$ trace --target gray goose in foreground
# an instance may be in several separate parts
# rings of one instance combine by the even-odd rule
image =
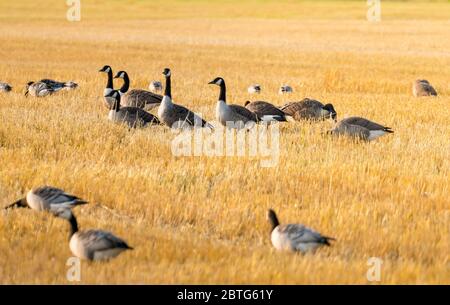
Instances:
[[[0,92],[8,92],[12,90],[12,88],[9,84],[2,82],[0,82]]]
[[[107,97],[113,99],[113,105],[108,114],[108,119],[116,123],[120,123],[121,124],[125,123],[131,128],[143,127],[150,124],[161,124],[158,118],[152,114],[147,112],[140,108],[127,106],[125,107],[121,107],[121,96],[119,92],[114,89]]]
[[[262,121],[271,121],[275,120],[273,116],[260,117],[255,113],[244,107],[240,105],[231,104],[227,104],[226,99],[226,85],[224,79],[219,76],[209,83],[220,87],[220,91],[219,96],[217,103],[216,110],[216,119],[224,126],[228,128],[238,129],[249,128],[253,127],[255,123]]]
[[[332,104],[328,104],[324,105],[320,102],[309,98],[306,98],[299,102],[291,102],[286,104],[280,108],[283,112],[292,117],[297,121],[304,120],[320,120],[328,118],[336,119],[337,114]]]
[[[395,132],[391,128],[387,127],[381,125],[366,119],[359,117],[350,117],[345,119],[344,119],[337,123],[334,129],[328,131],[328,134],[349,136],[354,138],[358,138],[362,140],[369,141],[373,140],[386,134]]]
[[[281,110],[272,104],[264,101],[256,101],[252,102],[248,101],[245,103],[245,107],[254,113],[256,113],[258,117],[262,118],[263,117],[273,116],[274,120],[282,122],[286,122],[287,121],[286,117],[286,113],[285,113]]]
[[[71,210],[67,209],[59,212],[56,216],[67,220],[70,224],[69,246],[72,253],[78,258],[93,261],[109,260],[117,256],[124,251],[133,249],[125,241],[109,232],[101,230],[93,230],[79,231],[78,224],[76,218]]]
[[[203,127],[207,127],[213,129],[212,125],[211,125],[196,114],[188,109],[178,104],[174,104],[172,100],[171,89],[171,72],[169,68],[164,68],[163,74],[166,80],[164,96],[160,105],[158,109],[158,115],[162,122],[167,126],[171,128],[180,128]]]
[[[124,106],[136,107],[147,110],[150,110],[159,106],[162,100],[162,96],[149,91],[138,89],[133,89],[128,91],[130,83],[128,74],[124,71],[119,71],[114,78],[120,78],[124,80],[124,84],[120,90],[122,102]]]
[[[413,94],[415,97],[428,96],[437,96],[437,92],[436,91],[427,80],[416,80],[413,84]]]
[[[48,211],[54,214],[63,209],[73,208],[73,207],[87,203],[88,202],[76,196],[67,193],[61,189],[50,186],[42,186],[40,187],[34,188],[29,191],[26,196],[7,206],[5,209],[14,208],[14,207],[21,208],[30,208],[34,210],[41,211]]]
[[[109,65],[105,65],[102,69],[99,70],[99,72],[108,74],[107,75],[107,83],[105,89],[103,90],[103,94],[105,105],[109,110],[113,107],[115,100],[109,95],[114,91],[113,78],[113,73],[112,69]]]
[[[330,237],[324,236],[317,232],[301,224],[291,224],[281,225],[278,220],[276,213],[269,208],[267,216],[271,226],[271,242],[275,249],[283,251],[301,252],[302,253],[313,252],[318,248],[322,246],[330,246],[329,240],[336,240]]]

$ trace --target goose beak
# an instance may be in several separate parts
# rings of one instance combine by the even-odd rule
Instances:
[[[24,97],[28,97],[28,95],[29,91],[27,89],[24,95],[26,96]]]
[[[211,81],[207,84],[215,84],[215,82],[213,81]]]

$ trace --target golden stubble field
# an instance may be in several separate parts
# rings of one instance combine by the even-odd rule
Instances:
[[[449,239],[450,205],[450,3],[382,2],[382,22],[375,24],[366,21],[366,2],[218,1],[82,1],[81,22],[67,22],[65,1],[32,1],[0,2],[0,80],[13,84],[13,92],[0,95],[0,206],[4,206],[22,196],[31,187],[43,184],[56,185],[91,202],[75,211],[82,228],[107,228],[128,241],[135,249],[107,263],[82,263],[82,283],[366,283],[367,261],[372,256],[382,258],[381,283],[450,283]],[[173,99],[213,120],[218,88],[206,84],[216,76],[223,76],[227,82],[229,103],[243,103],[250,98],[245,89],[254,82],[263,85],[262,95],[255,97],[278,104],[309,97],[334,104],[340,118],[357,114],[394,128],[395,133],[368,144],[327,137],[321,134],[332,126],[332,122],[284,124],[281,128],[279,166],[263,169],[255,158],[235,157],[173,157],[169,146],[174,135],[163,126],[134,131],[109,123],[101,95],[107,78],[96,71],[104,65],[129,72],[133,88],[146,88],[151,79],[162,79],[161,71],[168,66],[173,70]],[[0,211],[0,283],[67,283],[68,223],[45,214],[26,210]],[[270,245],[266,209],[275,208],[282,222],[301,222],[337,239],[333,246],[305,256],[275,252]],[[80,86],[75,92],[63,92],[41,99],[23,97],[25,82],[46,78],[77,81]],[[411,97],[411,82],[419,77],[429,79],[441,96],[418,99]],[[295,91],[291,96],[278,96],[277,89],[283,82],[292,85]]]

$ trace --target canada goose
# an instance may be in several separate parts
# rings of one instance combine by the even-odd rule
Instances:
[[[121,101],[124,106],[136,107],[147,110],[150,110],[157,107],[161,102],[163,96],[156,94],[149,91],[138,89],[134,89],[126,92],[129,88],[130,81],[128,74],[124,71],[119,71],[114,78],[120,78],[124,80],[124,86],[119,90],[122,96]],[[126,89],[125,91],[122,89]]]
[[[256,113],[258,117],[273,116],[276,121],[284,122],[287,121],[286,116],[286,114],[278,108],[273,105],[273,104],[263,101],[258,101],[252,102],[248,101],[245,103],[245,107],[254,113]]]
[[[416,80],[413,84],[413,94],[415,97],[428,96],[437,96],[437,92],[436,91],[427,80]]]
[[[373,140],[388,133],[393,133],[394,131],[389,128],[360,117],[350,117],[340,121],[332,130],[328,131],[329,134],[340,135],[344,135],[357,138],[364,140],[369,141]]]
[[[21,208],[30,208],[39,211],[49,211],[55,213],[63,209],[71,208],[80,205],[85,204],[88,202],[75,196],[65,192],[61,189],[50,186],[42,186],[40,187],[34,188],[29,191],[26,196],[7,206],[5,209],[14,208],[14,207]]]
[[[39,81],[43,83],[44,83],[50,87],[55,91],[58,91],[63,89],[70,90],[74,89],[78,87],[78,84],[72,81],[65,82],[61,82],[49,79],[43,79]]]
[[[78,258],[93,261],[109,260],[117,256],[124,251],[133,249],[125,241],[109,232],[101,230],[93,230],[79,231],[78,224],[75,216],[71,210],[67,209],[61,211],[55,216],[68,220],[70,224],[69,246],[72,253]]]
[[[226,85],[224,79],[220,77],[217,77],[208,84],[216,85],[220,87],[220,91],[218,100],[216,108],[216,119],[224,126],[228,128],[240,129],[253,127],[252,123],[256,123],[262,121],[271,121],[275,120],[272,116],[260,117],[255,113],[251,111],[245,107],[240,105],[230,104],[226,104]]]
[[[102,69],[99,70],[99,72],[108,74],[107,75],[107,83],[103,93],[105,105],[108,109],[111,109],[114,104],[115,100],[111,97],[110,96],[111,92],[114,91],[113,78],[113,73],[112,69],[109,65],[105,65]]]
[[[25,95],[26,97],[29,94],[36,97],[44,97],[52,94],[57,90],[55,90],[50,86],[43,82],[35,82],[31,81],[27,83]]]
[[[149,85],[149,89],[153,92],[161,92],[163,88],[162,85],[163,84],[159,81],[151,81]]]
[[[318,120],[332,117],[331,118],[335,120],[337,115],[335,110],[332,104],[328,104],[324,105],[318,101],[306,98],[299,102],[291,102],[286,104],[280,108],[282,111],[291,116],[296,120],[302,120],[306,119],[313,120]]]
[[[288,85],[282,85],[279,89],[279,94],[281,94],[292,93],[293,91],[292,87]]]
[[[12,88],[9,84],[1,82],[0,83],[0,92],[8,92],[12,90]]]
[[[173,128],[198,127],[205,127],[212,128],[212,126],[195,113],[184,107],[173,103],[171,93],[171,72],[169,68],[164,68],[163,74],[166,80],[164,96],[160,105],[158,109],[158,115],[162,122],[169,127]]]
[[[160,122],[158,118],[152,114],[147,112],[140,108],[127,106],[125,107],[121,107],[121,96],[119,92],[114,90],[106,97],[114,101],[108,115],[108,119],[114,122],[119,123],[126,123],[130,128],[143,127],[149,124],[159,124]]]
[[[261,91],[261,86],[258,84],[254,84],[256,85],[252,85],[248,87],[248,93],[252,94],[257,93],[259,94]]]
[[[304,253],[312,251],[313,252],[318,248],[325,245],[330,246],[329,240],[336,240],[330,237],[324,236],[313,230],[300,224],[294,224],[280,225],[275,212],[269,208],[267,216],[271,226],[271,239],[272,245],[278,250],[297,251]]]

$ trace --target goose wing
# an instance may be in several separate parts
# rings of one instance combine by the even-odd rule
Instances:
[[[240,105],[230,104],[229,107],[234,113],[243,118],[244,118],[243,122],[249,121],[258,122],[259,120],[259,118],[257,114],[244,107]]]
[[[53,89],[55,91],[57,91],[64,88],[65,87],[65,83],[49,79],[44,79],[40,80],[40,82],[45,84],[49,87]]]
[[[158,118],[152,114],[140,108],[136,107],[122,107],[119,112],[120,114],[120,120],[125,122],[131,127],[143,126],[150,123],[151,124],[159,124],[160,122]]]
[[[114,235],[110,232],[101,230],[86,230],[88,231],[79,232],[78,235],[79,241],[82,242],[84,247],[93,252],[100,251],[117,248],[132,249],[125,241],[118,237]]]
[[[264,101],[256,101],[248,104],[246,107],[248,109],[252,112],[256,113],[257,117],[261,117],[265,115],[275,115],[284,117],[286,115],[283,111],[276,107],[272,104]]]
[[[201,122],[201,126],[204,127],[210,127],[212,126],[199,116],[185,107],[177,104],[173,104],[173,114],[176,118],[176,120],[180,120],[185,121],[190,125],[193,126],[198,123]]]
[[[421,82],[421,86],[424,92],[425,91],[427,94],[436,96],[437,94],[436,90],[427,82],[429,81],[424,81],[426,82]]]
[[[333,238],[324,236],[317,232],[303,225],[299,224],[287,224],[289,225],[284,225],[279,228],[280,234],[285,234],[294,246],[295,245],[307,243],[317,243],[322,244],[329,245],[329,240],[334,240]]]
[[[346,124],[360,126],[365,128],[371,131],[379,130],[392,133],[393,132],[390,128],[371,121],[364,118],[358,117],[352,117],[344,119],[341,122]]]
[[[154,93],[149,91],[137,89],[134,89],[129,91],[125,94],[122,97],[121,103],[125,106],[132,106],[142,108],[146,107],[148,105],[152,105],[156,106],[160,104],[162,100],[163,96]]]
[[[50,204],[51,206],[59,208],[67,208],[82,204],[86,204],[88,202],[76,196],[67,193],[61,189],[49,186],[44,186],[35,189],[31,192]]]
[[[321,110],[324,105],[318,101],[306,98],[301,101],[297,102],[290,102],[286,104],[280,108],[283,112],[291,116],[296,120],[303,119],[313,118],[317,117],[317,113]]]

